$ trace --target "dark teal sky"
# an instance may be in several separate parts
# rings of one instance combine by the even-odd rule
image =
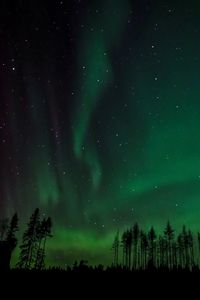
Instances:
[[[40,207],[42,212],[51,216],[54,224],[54,238],[49,242],[48,261],[53,264],[63,264],[70,263],[75,259],[85,258],[92,262],[108,262],[110,258],[109,251],[114,232],[119,228],[123,230],[137,221],[147,229],[153,224],[160,231],[169,219],[177,229],[184,223],[194,230],[199,229],[200,211],[200,109],[199,95],[200,43],[199,39],[200,27],[200,4],[196,1],[159,1],[135,0],[84,1],[52,1],[48,4],[31,1],[16,1],[16,4],[3,0],[0,5],[1,23],[0,93],[0,177],[1,217],[9,216],[16,210],[19,214],[22,228],[34,207]]]

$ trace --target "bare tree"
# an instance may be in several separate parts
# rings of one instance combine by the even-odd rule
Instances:
[[[120,245],[119,238],[119,231],[118,229],[115,237],[114,240],[112,247],[112,249],[114,253],[114,260],[113,262],[115,267],[118,266],[119,260],[119,243]]]

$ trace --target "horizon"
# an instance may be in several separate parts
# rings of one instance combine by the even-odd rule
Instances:
[[[130,227],[119,228],[112,232],[108,233],[104,237],[95,235],[95,233],[91,233],[85,232],[81,235],[76,232],[76,230],[72,233],[68,230],[64,229],[65,233],[65,238],[59,236],[59,231],[57,234],[52,227],[52,237],[47,241],[46,250],[45,264],[46,268],[53,267],[60,267],[64,269],[68,267],[72,267],[75,262],[83,261],[87,262],[89,266],[95,266],[102,265],[105,267],[112,266],[114,259],[114,255],[112,247],[116,233],[119,232],[119,239],[120,243],[119,252],[119,265],[123,265],[123,261],[122,257],[123,251],[121,243],[122,238],[122,234],[127,230],[133,227],[135,223],[139,225],[139,229],[147,234],[152,226],[154,228],[158,239],[158,237],[163,235],[166,227],[167,222],[169,221],[174,231],[174,237],[176,240],[182,229],[184,225],[187,230],[191,230],[194,240],[194,249],[196,254],[198,253],[197,236],[200,231],[200,227],[195,229],[192,228],[186,224],[182,224],[182,226],[174,227],[172,222],[168,219],[161,227],[157,227],[153,225],[146,226],[142,226],[135,221]],[[19,260],[19,247],[22,243],[22,229],[17,234],[18,240],[18,244],[12,255],[11,266],[15,269],[16,264]],[[63,240],[68,241],[68,245],[63,245]],[[55,256],[51,254],[56,252]],[[56,239],[56,244],[54,240],[54,239]],[[103,260],[102,257],[102,252],[103,254]]]

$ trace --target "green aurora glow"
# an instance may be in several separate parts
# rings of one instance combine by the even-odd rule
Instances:
[[[199,22],[200,4],[194,1],[174,1],[167,4],[135,1],[110,0],[92,4],[85,7],[83,3],[76,21],[70,21],[70,28],[74,28],[74,44],[68,45],[70,38],[64,42],[65,32],[46,34],[46,31],[33,35],[30,49],[24,48],[24,60],[16,59],[16,75],[5,74],[10,81],[5,80],[1,99],[5,99],[1,113],[3,132],[1,144],[1,200],[1,216],[10,215],[18,210],[22,228],[34,207],[40,207],[41,211],[51,216],[54,224],[54,236],[48,243],[48,254],[47,259],[50,264],[71,264],[76,259],[85,259],[93,263],[109,263],[111,258],[110,250],[114,233],[118,228],[122,230],[138,221],[146,230],[153,224],[159,231],[163,228],[167,220],[171,220],[173,226],[178,229],[183,223],[195,230],[200,229],[200,96],[199,76],[200,62]],[[43,23],[38,11],[42,11],[42,3],[37,12],[33,12],[33,25],[38,19],[43,29],[50,20],[45,15]],[[67,49],[73,49],[65,54],[65,59],[60,62],[60,57]],[[6,55],[18,56],[15,48]],[[18,27],[19,33],[24,31],[23,21]],[[30,24],[24,32],[29,34],[32,28]],[[14,26],[6,30],[14,33]],[[36,46],[43,40],[40,50]],[[60,29],[66,21],[64,16]],[[11,94],[11,87],[16,90]]]

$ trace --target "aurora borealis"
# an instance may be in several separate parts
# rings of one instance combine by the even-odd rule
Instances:
[[[10,216],[17,211],[20,218],[20,225],[24,227],[31,212],[38,206],[44,214],[51,215],[53,222],[53,237],[48,243],[48,260],[50,264],[62,265],[73,263],[74,259],[86,259],[93,263],[110,263],[113,236],[118,228],[123,229],[137,221],[144,227],[149,228],[152,224],[160,231],[169,219],[175,228],[179,228],[183,223],[195,230],[200,229],[200,90],[199,80],[200,60],[200,3],[196,1],[110,0],[94,1],[80,0],[46,1],[20,0],[12,1],[2,0],[0,4],[0,37],[0,175],[0,217]]]

